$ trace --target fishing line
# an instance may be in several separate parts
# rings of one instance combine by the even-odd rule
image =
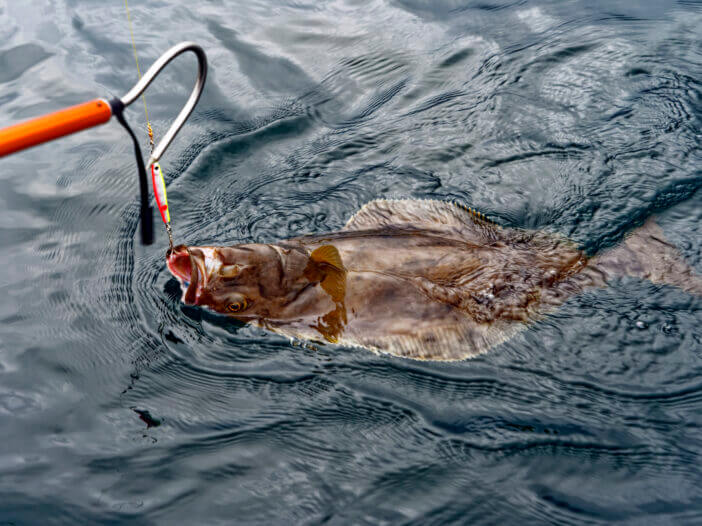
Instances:
[[[157,161],[151,164],[151,175],[153,190],[157,205],[169,239],[170,251],[172,251],[174,246],[170,218],[165,181],[163,171]],[[128,4],[128,0],[125,0],[125,7],[135,62],[139,80],[142,78],[139,63],[132,22]],[[154,136],[152,127],[149,118],[145,96],[142,92],[141,96],[144,104],[145,116],[150,148],[150,154],[154,154]],[[123,118],[120,119],[121,114],[118,118],[119,122],[125,127],[135,141],[135,152],[138,147],[135,136]],[[139,164],[140,176],[140,181],[144,168],[143,161]],[[141,158],[140,149],[137,155]]]

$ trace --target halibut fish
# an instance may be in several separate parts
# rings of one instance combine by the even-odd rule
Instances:
[[[678,287],[693,294],[702,295],[702,281],[683,260],[675,247],[666,241],[660,228],[651,220],[628,236],[620,246],[590,258],[571,241],[555,233],[500,227],[477,212],[452,203],[429,200],[376,200],[365,205],[340,231],[300,237],[271,244],[245,244],[223,247],[180,245],[167,253],[167,268],[181,282],[183,303],[200,306],[296,339],[336,343],[412,359],[450,361],[473,357],[508,339],[585,288],[604,286],[612,277],[628,275]]]

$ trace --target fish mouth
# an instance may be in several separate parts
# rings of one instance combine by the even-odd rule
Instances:
[[[200,250],[182,245],[178,246],[168,250],[166,257],[168,269],[175,278],[179,280],[183,291],[182,301],[186,304],[191,305],[197,305],[204,289],[206,287],[207,275],[204,254]]]

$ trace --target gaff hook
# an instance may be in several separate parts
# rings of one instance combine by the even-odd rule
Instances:
[[[196,55],[198,62],[198,76],[194,87],[188,100],[162,140],[157,145],[146,164],[148,166],[159,160],[170,144],[197,104],[205,84],[207,73],[207,60],[204,50],[198,45],[192,42],[183,42],[174,46],[164,53],[147,71],[136,85],[119,100],[126,107],[133,103],[147,88],[165,66],[177,56],[186,51],[192,51]]]
[[[159,160],[193,110],[201,95],[207,75],[207,62],[204,50],[197,44],[190,42],[184,42],[174,46],[164,53],[148,70],[137,84],[121,98],[115,98],[108,102],[103,99],[97,99],[11,126],[0,130],[0,157],[70,134],[108,122],[113,115],[126,128],[133,140],[137,159],[141,197],[141,231],[142,243],[147,245],[153,243],[153,215],[149,201],[146,171],[138,141],[123,117],[123,110],[137,99],[166,65],[183,52],[191,51],[196,55],[198,62],[198,75],[196,83],[189,98],[163,138],[156,147],[147,162],[147,167]]]

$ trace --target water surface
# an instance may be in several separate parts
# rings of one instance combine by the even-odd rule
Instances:
[[[677,290],[629,278],[573,298],[560,310],[485,356],[459,363],[414,362],[336,346],[308,347],[180,304],[178,286],[165,269],[166,236],[160,227],[153,247],[139,246],[136,173],[128,138],[116,122],[0,161],[0,523],[21,524],[129,523],[134,524],[600,524],[699,524],[702,520],[702,301]],[[701,239],[702,9],[696,1],[398,1],[200,2],[134,0],[130,3],[142,68],[183,38],[200,43],[208,53],[211,74],[197,109],[164,158],[176,242],[199,244],[266,241],[339,228],[363,203],[382,196],[460,200],[507,226],[547,229],[570,236],[592,253],[613,243],[653,214],[690,263],[702,273]],[[98,96],[122,95],[136,81],[136,74],[123,4],[69,0],[0,2],[0,121],[3,125]],[[191,56],[173,62],[146,94],[157,139],[162,136],[192,87],[195,67]],[[146,145],[143,107],[136,103],[126,112]]]

